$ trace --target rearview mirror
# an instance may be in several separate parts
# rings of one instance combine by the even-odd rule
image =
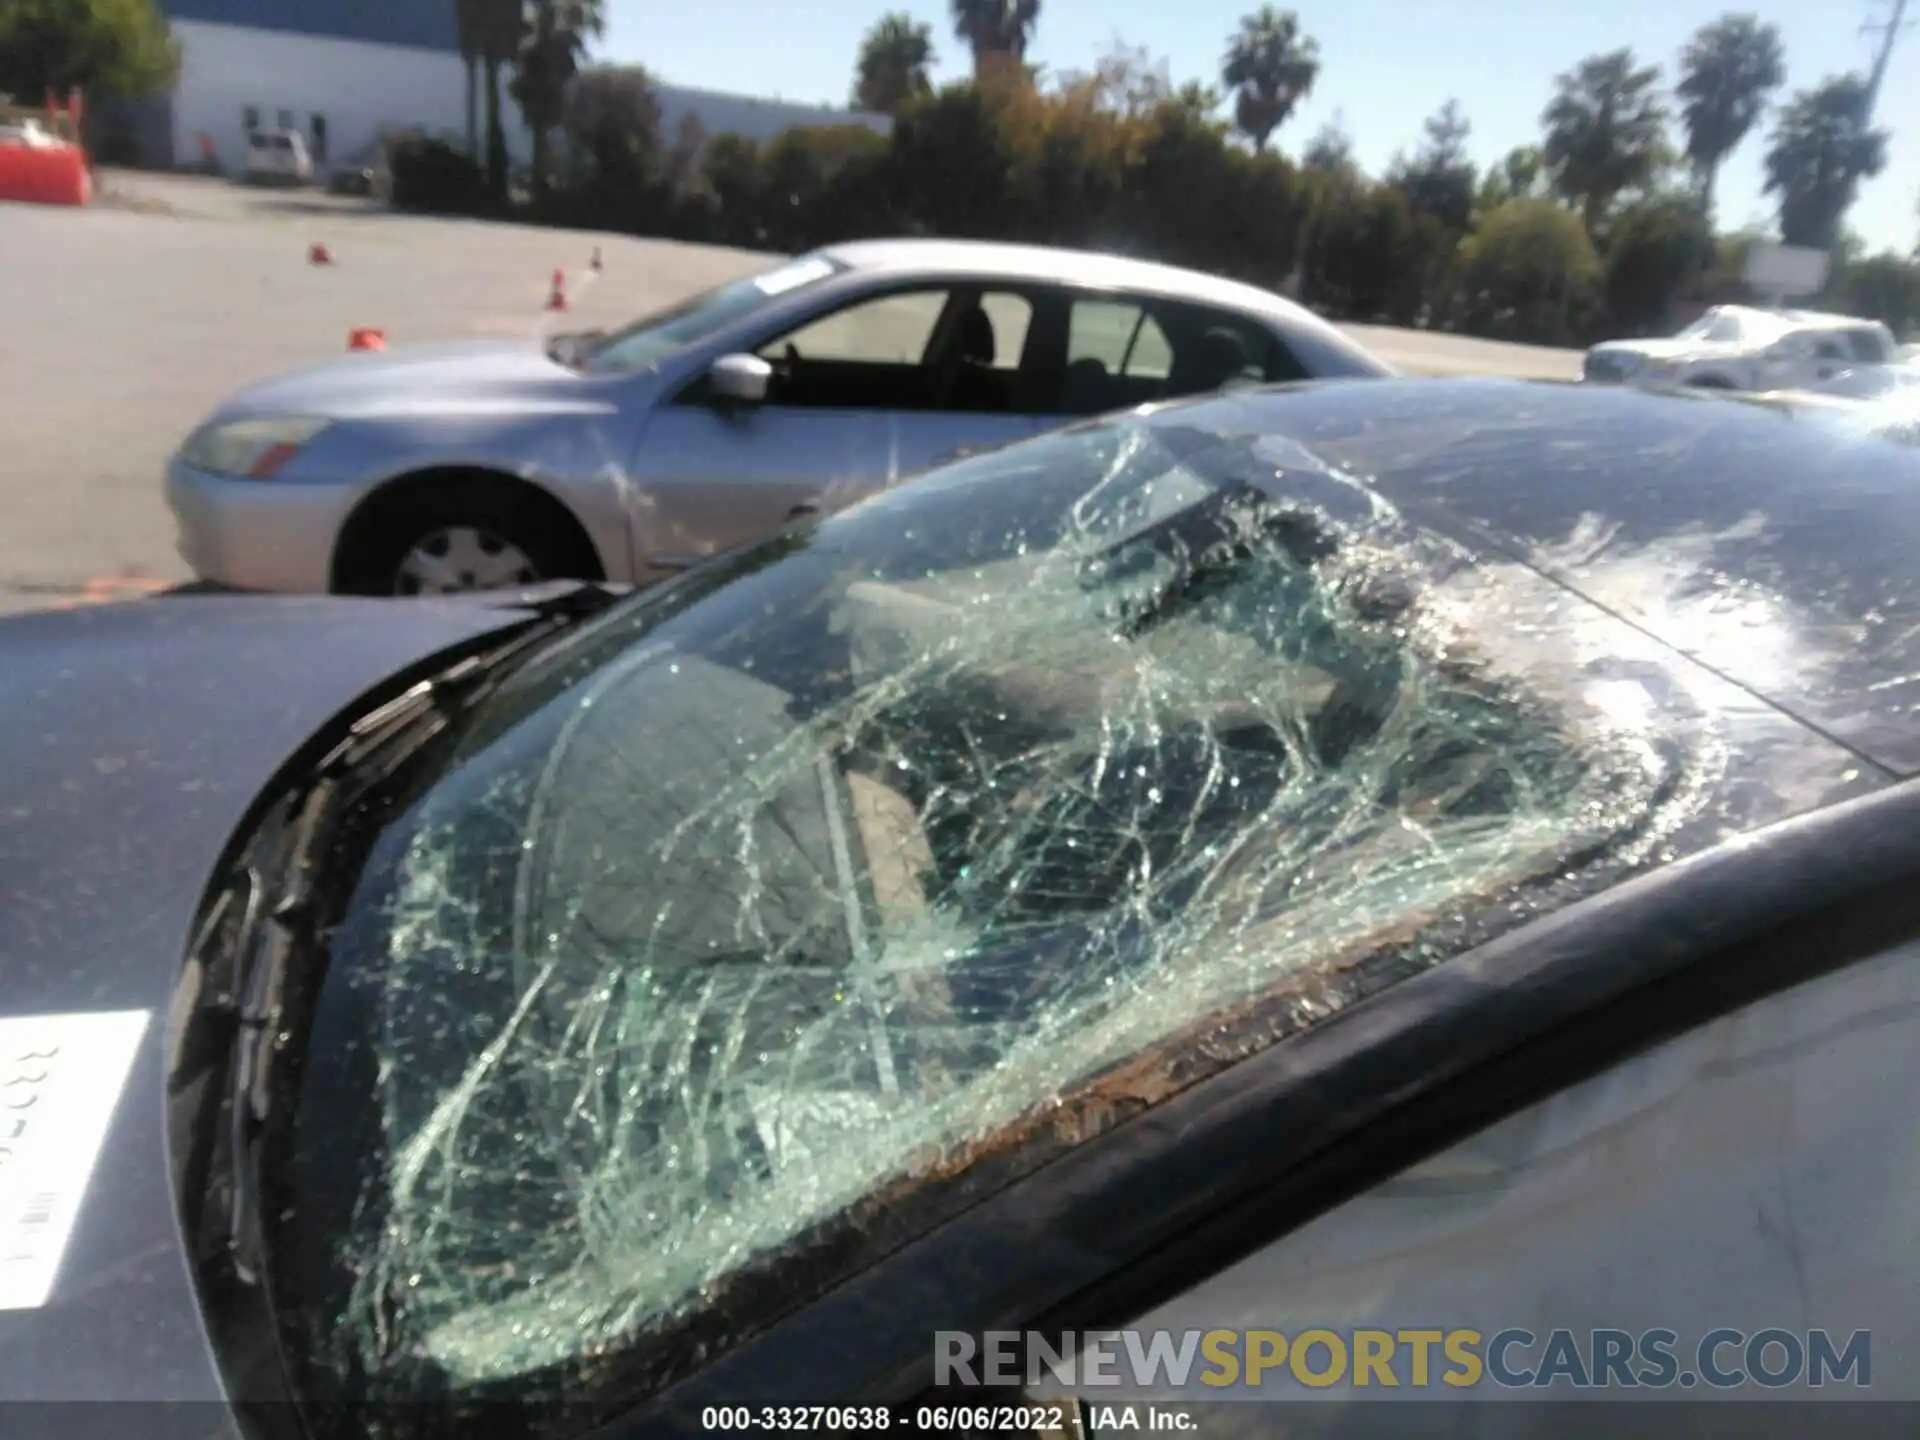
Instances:
[[[765,400],[774,369],[769,362],[751,354],[730,354],[715,360],[708,373],[710,391],[715,398],[743,404],[759,404]]]

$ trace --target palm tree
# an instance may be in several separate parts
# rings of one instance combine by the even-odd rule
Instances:
[[[477,163],[479,159],[478,84],[482,44],[481,31],[484,0],[455,0],[455,14],[459,48],[465,72],[466,149],[468,158]]]
[[[477,0],[476,35],[485,81],[486,165],[488,192],[496,200],[505,200],[508,182],[508,157],[502,120],[501,71],[517,61],[526,30],[524,0]]]
[[[1612,203],[1624,191],[1651,183],[1668,156],[1665,134],[1666,110],[1657,93],[1658,66],[1639,67],[1630,48],[1585,58],[1573,71],[1557,77],[1557,93],[1542,116],[1547,133],[1542,156],[1558,194],[1579,205],[1590,234],[1596,232]]]
[[[1239,31],[1231,38],[1221,71],[1224,84],[1235,96],[1235,121],[1238,128],[1253,140],[1256,150],[1264,150],[1270,135],[1287,120],[1298,103],[1310,93],[1319,70],[1318,43],[1301,33],[1296,14],[1267,5],[1242,19]]]
[[[1717,171],[1726,157],[1742,142],[1757,121],[1773,91],[1783,83],[1785,74],[1779,30],[1747,14],[1729,14],[1697,32],[1680,57],[1681,79],[1676,87],[1687,137],[1686,152],[1696,175],[1703,211],[1711,213]]]
[[[1038,17],[1041,0],[950,0],[956,36],[969,45],[973,53],[976,78],[998,62],[1022,63]]]
[[[1887,131],[1872,129],[1868,119],[1869,92],[1867,82],[1854,75],[1830,78],[1814,90],[1799,93],[1781,112],[1765,156],[1766,192],[1779,195],[1782,238],[1787,244],[1829,249],[1836,243],[1841,217],[1853,201],[1860,180],[1879,174],[1886,164]]]
[[[534,0],[533,24],[516,59],[516,71],[510,89],[531,133],[533,185],[536,196],[545,193],[551,175],[549,136],[561,124],[568,85],[579,72],[589,37],[601,34],[604,24],[600,0]]]
[[[882,16],[863,38],[857,60],[853,104],[864,110],[894,115],[907,101],[930,93],[932,87],[928,72],[935,58],[930,27],[915,21],[906,12],[893,12]]]

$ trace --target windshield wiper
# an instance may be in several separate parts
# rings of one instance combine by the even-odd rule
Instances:
[[[231,1199],[227,1221],[227,1247],[237,1273],[247,1284],[257,1283],[260,1269],[258,1143],[272,1112],[272,1066],[278,1050],[287,983],[296,964],[312,953],[322,921],[316,890],[323,859],[340,832],[341,821],[493,691],[515,668],[558,632],[622,599],[621,594],[589,583],[521,608],[533,612],[507,640],[458,662],[359,718],[286,800],[270,872],[256,889],[258,899],[233,939],[235,995],[239,1023],[228,1084]]]
[[[1101,558],[1109,564],[1143,548],[1172,560],[1176,573],[1148,599],[1123,611],[1120,633],[1132,640],[1199,604],[1255,558],[1279,548],[1304,569],[1334,554],[1338,542],[1318,517],[1301,509],[1276,505],[1271,496],[1254,485],[1231,487],[1132,539]]]

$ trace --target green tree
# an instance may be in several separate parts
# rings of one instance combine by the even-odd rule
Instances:
[[[653,92],[653,80],[640,65],[597,65],[583,71],[567,87],[560,118],[568,152],[574,162],[576,187],[591,196],[591,220],[612,225],[638,225],[659,211],[659,184],[662,155],[659,96]]]
[[[929,70],[935,59],[931,29],[904,12],[893,12],[883,15],[863,38],[857,58],[853,103],[863,110],[894,115],[909,101],[932,93]]]
[[[973,53],[976,77],[1000,63],[1022,64],[1038,18],[1041,0],[950,0],[956,37],[968,45]]]
[[[1320,68],[1317,42],[1302,34],[1296,14],[1267,5],[1242,19],[1239,30],[1230,40],[1221,71],[1224,85],[1234,98],[1236,126],[1254,142],[1255,150],[1264,150],[1271,135],[1289,118],[1299,102],[1310,94]]]
[[[486,132],[486,173],[488,194],[496,204],[506,200],[509,162],[504,130],[501,77],[503,71],[516,63],[526,34],[526,18],[522,0],[478,0],[476,36],[483,70]]]
[[[1548,200],[1532,199],[1512,201],[1482,215],[1474,231],[1462,241],[1459,258],[1470,323],[1483,334],[1548,343],[1566,343],[1574,339],[1594,298],[1600,267],[1590,236],[1579,217]]]
[[[533,189],[536,200],[545,198],[551,179],[550,133],[563,123],[567,88],[579,73],[589,38],[602,33],[604,23],[599,0],[535,0],[531,27],[519,51],[510,90],[531,134]]]
[[[1456,236],[1465,231],[1474,207],[1477,172],[1467,155],[1466,142],[1471,130],[1457,100],[1450,100],[1424,123],[1425,142],[1411,161],[1399,162],[1388,176],[1389,183],[1402,192],[1414,208],[1434,217]]]
[[[27,104],[38,104],[49,88],[63,95],[77,88],[94,98],[135,98],[167,90],[178,74],[179,53],[153,0],[0,0],[0,90]]]
[[[485,0],[454,0],[457,39],[465,76],[466,156],[478,165],[480,158],[479,121],[479,81],[483,42],[482,37]]]
[[[1854,260],[1842,267],[1828,287],[1834,303],[1848,313],[1881,320],[1903,340],[1910,338],[1920,322],[1920,264],[1892,253]]]
[[[1672,328],[1672,310],[1679,297],[1703,278],[1715,261],[1714,237],[1706,216],[1689,196],[1671,194],[1647,198],[1625,208],[1610,225],[1604,264],[1604,297],[1612,325],[1624,333],[1664,333]]]
[[[1659,67],[1638,65],[1630,48],[1585,58],[1574,70],[1556,77],[1557,92],[1542,116],[1547,132],[1542,156],[1556,192],[1579,206],[1589,232],[1597,232],[1615,200],[1626,190],[1648,187],[1660,173],[1668,154],[1665,133],[1666,111],[1658,95]]]
[[[1116,39],[1109,51],[1097,61],[1092,73],[1063,76],[1062,92],[1082,91],[1099,110],[1115,116],[1142,118],[1176,98],[1167,61],[1140,47],[1132,47]]]
[[[1357,172],[1352,139],[1345,127],[1341,116],[1337,115],[1318,130],[1303,148],[1301,162],[1303,169],[1314,172],[1337,173]]]
[[[1218,90],[1202,81],[1189,80],[1178,87],[1171,98],[1171,103],[1199,119],[1210,119],[1219,109],[1222,103],[1222,97]]]
[[[1488,170],[1482,182],[1475,206],[1482,211],[1493,209],[1512,200],[1543,198],[1544,159],[1540,147],[1523,145],[1512,149]]]
[[[1872,128],[1868,120],[1866,84],[1859,76],[1832,77],[1813,90],[1800,92],[1780,113],[1765,159],[1766,193],[1778,195],[1781,233],[1786,244],[1825,249],[1834,245],[1841,218],[1853,202],[1860,180],[1879,174],[1886,164],[1887,131]]]
[[[1718,168],[1752,130],[1772,94],[1786,78],[1779,30],[1749,14],[1729,14],[1697,31],[1680,58],[1681,79],[1676,87],[1686,139],[1686,153],[1695,174],[1703,208],[1711,215]]]

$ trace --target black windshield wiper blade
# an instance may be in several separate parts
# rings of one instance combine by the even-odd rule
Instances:
[[[1335,553],[1339,544],[1319,517],[1305,510],[1279,505],[1259,487],[1245,485],[1220,491],[1215,497],[1124,543],[1106,558],[1118,559],[1118,552],[1146,546],[1173,560],[1176,573],[1147,600],[1125,610],[1120,631],[1130,640],[1190,609],[1256,557],[1278,549],[1307,568]]]
[[[521,608],[532,613],[505,642],[465,658],[360,717],[289,798],[273,869],[256,888],[259,898],[235,938],[235,999],[239,1024],[229,1082],[232,1199],[228,1219],[228,1249],[241,1279],[254,1284],[259,1272],[256,1142],[271,1113],[271,1082],[287,982],[301,951],[318,940],[314,887],[323,856],[337,834],[339,821],[494,689],[518,664],[557,632],[616,603],[623,595],[596,585],[581,585]]]

